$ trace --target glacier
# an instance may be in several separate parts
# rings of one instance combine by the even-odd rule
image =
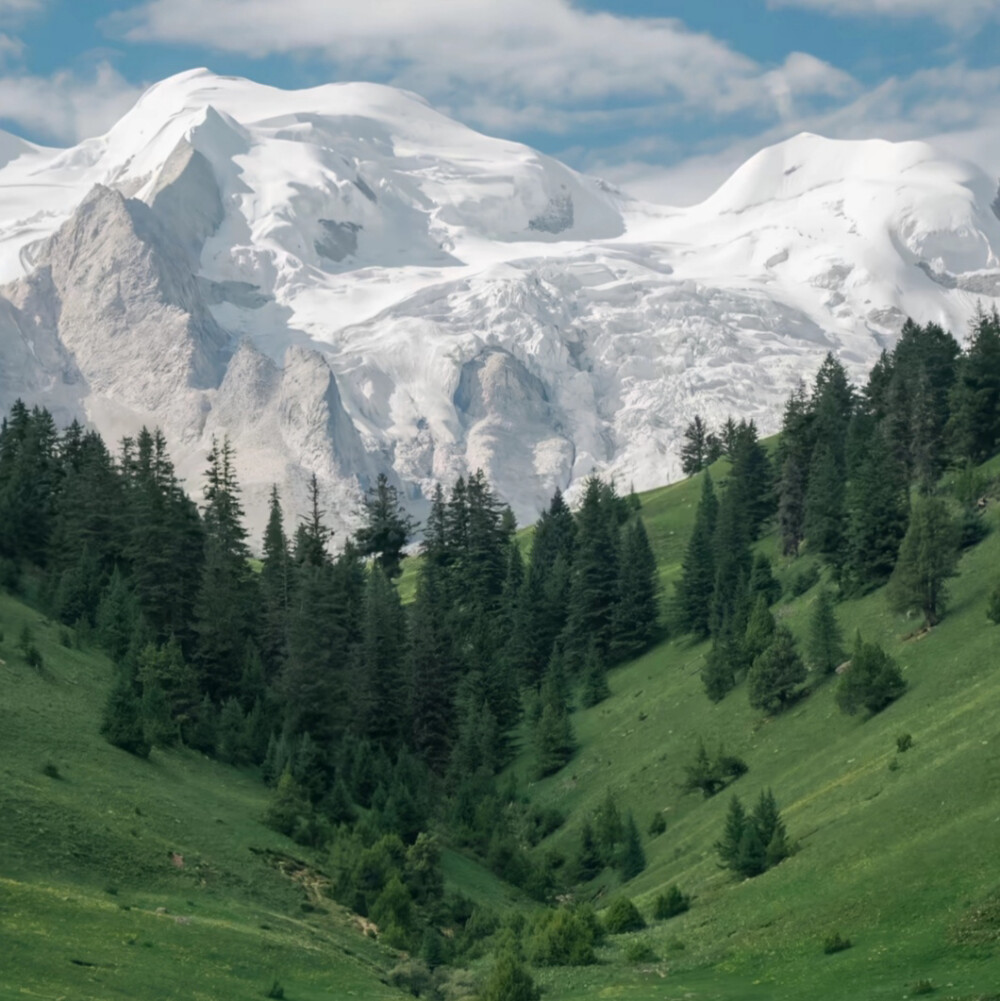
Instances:
[[[787,392],[832,350],[858,378],[892,342],[907,315],[964,334],[975,311],[1000,297],[1000,224],[996,182],[980,169],[921,142],[837,141],[805,133],[757,153],[702,204],[684,208],[647,204],[518,143],[482,135],[437,112],[417,95],[381,85],[348,83],[290,92],[196,69],[154,85],[108,133],[63,151],[0,133],[0,408],[18,398],[48,406],[60,421],[80,417],[114,441],[146,424],[162,426],[182,475],[195,493],[212,435],[232,437],[251,524],[259,529],[272,482],[295,510],[303,508],[308,477],[316,472],[332,524],[343,530],[355,525],[362,492],[384,471],[419,516],[436,485],[481,467],[521,521],[532,521],[557,486],[570,493],[594,470],[642,490],[679,476],[679,441],[690,416],[754,418],[764,433],[776,429]]]

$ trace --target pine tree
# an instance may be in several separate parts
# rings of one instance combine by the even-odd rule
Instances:
[[[657,598],[659,578],[655,559],[642,518],[635,516],[622,530],[622,537],[617,601],[613,617],[611,649],[612,658],[617,661],[637,656],[649,647],[655,635],[659,609]]]
[[[681,578],[677,585],[677,604],[682,628],[700,638],[708,637],[710,630],[710,616],[711,600],[715,585],[715,559],[713,542],[718,510],[718,504],[710,475],[706,472],[703,481],[701,499],[697,510],[693,529],[682,563]]]
[[[765,849],[765,867],[769,868],[781,862],[790,854],[787,838],[787,832],[771,789],[763,790],[751,817],[751,822],[756,828],[760,843]]]
[[[261,622],[260,634],[261,646],[269,677],[274,676],[286,659],[288,651],[288,635],[292,582],[292,571],[288,540],[285,531],[279,494],[275,485],[270,494],[268,520],[263,540],[263,558],[260,575]]]
[[[900,547],[898,561],[889,582],[887,593],[893,606],[900,612],[915,610],[920,611],[928,628],[936,624],[943,613],[947,594],[945,581],[955,575],[958,558],[958,529],[945,501],[938,497],[930,496],[915,499],[909,525]]]
[[[690,476],[700,472],[708,463],[710,430],[699,415],[695,415],[694,419],[690,422],[685,430],[684,437],[685,441],[681,449],[681,467],[686,476]]]
[[[607,667],[599,648],[596,643],[592,643],[588,651],[584,666],[584,683],[581,700],[584,707],[591,707],[598,704],[610,695],[610,689],[607,678]]]
[[[604,799],[595,814],[595,833],[602,860],[605,864],[612,864],[617,856],[619,845],[623,842],[625,831],[617,805],[610,789],[608,789]]]
[[[574,668],[581,666],[586,650],[593,640],[605,654],[610,651],[613,636],[615,611],[619,593],[618,524],[616,497],[607,495],[605,486],[595,475],[586,480],[584,497],[578,516],[577,546],[572,567],[567,622],[564,634],[566,651]]]
[[[734,795],[729,804],[722,836],[715,844],[715,848],[723,868],[738,871],[744,831],[748,825],[748,819],[744,808],[738,797]]]
[[[758,595],[764,597],[768,606],[772,605],[781,597],[782,589],[780,583],[773,577],[771,562],[764,554],[758,552],[754,559],[748,586],[749,595],[754,600]]]
[[[845,712],[853,715],[862,708],[873,714],[880,712],[905,691],[906,684],[896,662],[876,643],[864,643],[859,631],[857,635],[849,667],[841,677],[836,696],[839,707]]]
[[[995,308],[991,314],[979,313],[974,322],[968,348],[958,363],[957,378],[950,395],[950,414],[948,430],[954,456],[978,463],[995,453],[1000,442],[1000,317]]]
[[[405,622],[398,592],[377,562],[369,573],[365,596],[362,642],[360,654],[362,684],[364,688],[363,699],[359,704],[363,721],[363,731],[369,739],[383,744],[387,749],[395,745],[403,735],[410,732],[408,713],[410,698],[403,672],[405,656]]]
[[[735,686],[736,682],[733,662],[741,657],[734,657],[734,643],[731,639],[719,638],[714,641],[711,649],[707,655],[701,673],[701,678],[707,696],[714,703],[720,702]]]
[[[810,618],[807,651],[809,659],[814,669],[822,675],[831,675],[844,659],[842,636],[835,613],[832,596],[829,590],[822,588],[819,592]]]
[[[769,609],[766,597],[761,593],[757,598],[750,616],[743,639],[743,654],[744,662],[752,665],[758,656],[764,653],[773,641],[776,625],[774,618]]]
[[[141,703],[132,681],[124,672],[120,673],[110,693],[104,709],[101,728],[102,735],[112,744],[136,756],[144,758],[150,754],[150,746],[146,738],[143,725]]]
[[[512,950],[503,950],[499,954],[480,995],[480,1001],[538,1001],[540,994],[531,976]]]
[[[731,455],[732,465],[727,493],[739,514],[749,541],[757,539],[765,522],[774,513],[775,501],[773,486],[774,476],[767,453],[759,441],[756,427],[753,421],[740,421]]]
[[[683,893],[676,884],[672,884],[665,894],[658,895],[654,903],[654,909],[653,916],[655,920],[666,920],[683,913],[689,911],[691,901],[689,895]]]
[[[798,685],[806,679],[806,669],[796,649],[791,632],[785,626],[778,626],[775,630],[771,643],[764,652],[757,657],[750,669],[747,679],[749,700],[752,707],[770,712],[784,708],[792,698]]]
[[[736,863],[734,869],[741,876],[745,878],[751,878],[763,873],[767,867],[767,858],[766,847],[761,838],[756,825],[751,818],[744,826],[739,846]]]
[[[363,507],[364,524],[357,532],[355,537],[359,552],[364,556],[374,556],[375,561],[390,580],[400,575],[404,549],[417,526],[401,504],[396,487],[389,484],[387,475],[380,473],[374,486],[366,494]]]
[[[845,464],[837,455],[838,450],[828,442],[820,442],[813,455],[809,472],[805,509],[805,532],[811,551],[818,552],[835,569],[839,568],[844,557],[845,503]]]
[[[246,642],[254,633],[255,582],[250,567],[250,556],[235,470],[233,449],[227,438],[220,444],[214,440],[208,459],[207,481],[205,489],[205,561],[199,593],[197,622],[199,662],[207,690],[218,700],[237,694]]]
[[[580,833],[580,841],[575,855],[573,859],[571,869],[574,881],[579,883],[588,882],[599,874],[603,866],[592,826],[589,820],[585,820]]]
[[[777,461],[779,473],[778,496],[778,522],[783,555],[798,555],[799,547],[805,536],[805,504],[810,460],[813,443],[811,431],[812,416],[804,384],[800,382],[786,404]]]
[[[620,859],[620,867],[622,879],[626,882],[634,878],[646,868],[646,857],[642,846],[640,833],[633,815],[630,810],[624,823],[623,844]]]

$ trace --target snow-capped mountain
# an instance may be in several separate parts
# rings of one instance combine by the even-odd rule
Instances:
[[[860,375],[891,342],[906,315],[939,322],[961,335],[978,302],[1000,296],[1000,221],[991,207],[998,192],[990,177],[921,143],[841,142],[805,134],[756,154],[703,204],[682,210],[645,204],[519,144],[483,136],[441,115],[414,94],[370,84],[338,84],[292,93],[198,70],[168,79],[150,90],[107,134],[67,150],[45,149],[0,132],[0,408],[18,396],[91,421],[111,440],[154,422],[164,427],[181,470],[194,488],[211,435],[228,432],[236,444],[249,507],[256,523],[272,481],[296,502],[311,471],[324,483],[334,521],[351,522],[361,490],[385,470],[418,510],[435,485],[481,466],[522,520],[531,519],[557,486],[570,489],[595,468],[642,489],[676,477],[679,435],[695,410],[716,422],[731,413],[754,417],[765,432],[775,429],[786,392],[831,349]]]

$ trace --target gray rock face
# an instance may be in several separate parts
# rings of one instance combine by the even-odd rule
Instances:
[[[360,224],[349,222],[338,222],[327,219],[317,220],[325,233],[323,239],[316,241],[315,246],[317,253],[335,262],[339,262],[356,252],[358,244],[358,234],[362,228]]]
[[[185,140],[181,140],[162,167],[149,202],[150,208],[178,244],[187,250],[193,263],[197,261],[206,239],[213,234],[223,220],[224,212],[218,187],[211,167],[206,158]]]
[[[574,223],[574,207],[572,197],[569,192],[563,192],[551,198],[544,211],[529,221],[529,229],[536,231],[554,234],[560,233],[572,228]]]

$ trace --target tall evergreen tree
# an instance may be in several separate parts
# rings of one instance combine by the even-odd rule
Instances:
[[[400,575],[404,550],[416,527],[416,523],[405,510],[399,499],[397,488],[389,483],[386,474],[380,473],[374,486],[366,494],[363,507],[364,523],[354,537],[362,556],[372,556],[388,578],[392,579]]]
[[[715,587],[715,560],[714,539],[718,509],[718,504],[711,477],[706,471],[703,481],[701,497],[695,517],[694,526],[683,558],[681,577],[677,585],[677,605],[682,628],[700,638],[706,638],[710,632],[710,617],[712,595]]]
[[[934,495],[915,499],[909,526],[900,547],[898,560],[889,583],[888,595],[894,607],[900,611],[918,610],[922,613],[927,627],[935,625],[943,614],[946,597],[946,580],[955,574],[958,558],[958,528],[944,500]]]
[[[757,657],[750,669],[747,679],[750,706],[767,711],[775,711],[784,708],[792,698],[798,685],[806,679],[806,669],[796,649],[791,632],[785,626],[779,626],[775,630],[771,643],[764,652]]]
[[[705,422],[698,414],[693,419],[688,425],[684,433],[684,443],[681,449],[681,467],[686,476],[694,475],[706,467],[709,461],[710,439],[711,432]]]
[[[636,656],[649,647],[655,635],[657,626],[659,578],[655,559],[642,518],[637,516],[625,525],[621,533],[621,552],[617,602],[613,613],[611,651],[612,659],[621,660]]]
[[[842,644],[842,635],[838,624],[830,591],[825,588],[820,588],[810,619],[807,651],[809,659],[814,669],[822,675],[831,675],[844,659],[844,652]]]
[[[247,640],[254,634],[255,582],[250,566],[250,554],[234,464],[234,452],[227,438],[220,443],[214,440],[208,459],[205,492],[205,561],[199,594],[197,624],[199,662],[207,689],[216,700],[222,700],[237,693]]]
[[[269,500],[269,514],[263,540],[263,558],[259,580],[261,607],[260,638],[262,650],[270,676],[279,670],[287,657],[288,647],[288,633],[292,583],[292,568],[288,540],[285,533],[283,515],[277,487],[273,486]]]

